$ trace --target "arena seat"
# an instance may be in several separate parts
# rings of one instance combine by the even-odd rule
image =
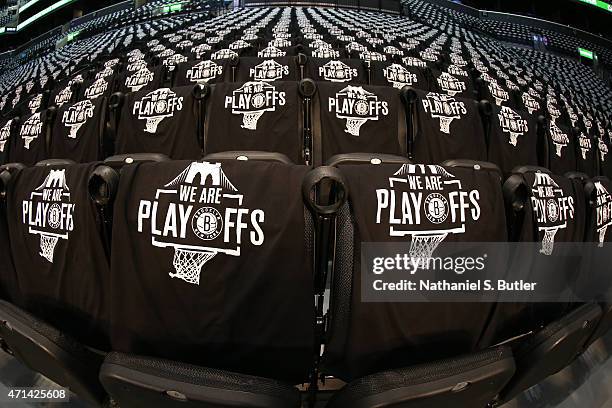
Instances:
[[[307,102],[317,90],[311,79],[298,82],[279,81],[269,82],[256,81],[240,83],[219,83],[212,85],[206,106],[206,125],[204,136],[206,154],[236,150],[255,150],[282,153],[288,157],[295,163],[305,163],[310,160],[306,150],[308,146],[305,135],[307,113],[310,109]]]
[[[443,167],[438,165],[388,164],[375,165],[368,161],[360,165],[337,165],[349,185],[351,212],[347,205],[339,212],[337,225],[336,264],[333,272],[328,335],[324,357],[324,371],[349,381],[376,372],[399,368],[436,360],[436,357],[451,358],[477,351],[477,345],[494,305],[487,303],[462,303],[460,308],[452,303],[359,302],[361,279],[361,242],[406,242],[411,235],[411,254],[416,254],[421,239],[429,237],[428,228],[439,231],[442,227],[433,224],[429,227],[423,218],[421,224],[396,225],[390,230],[388,221],[381,219],[379,224],[374,218],[378,208],[385,217],[389,215],[387,210],[378,206],[376,188],[392,181],[388,178],[401,180],[391,184],[401,192],[408,187],[400,181],[409,175],[420,176],[446,177],[459,180],[463,191],[480,190],[480,213],[475,220],[466,215],[466,223],[459,227],[464,233],[439,234],[443,240],[465,242],[473,240],[504,241],[506,237],[500,171],[493,165],[484,163],[480,166],[456,161],[453,167]],[[486,227],[477,221],[481,216],[488,220]],[[398,228],[402,233],[388,234]],[[442,228],[450,231],[458,225]],[[425,209],[417,208],[419,213]]]
[[[494,401],[500,391],[513,375],[515,366],[511,350],[505,346],[481,351],[473,354],[431,363],[381,372],[361,378],[347,385],[333,396],[327,407],[334,408],[413,407],[418,408],[446,406],[461,407],[485,407]]]

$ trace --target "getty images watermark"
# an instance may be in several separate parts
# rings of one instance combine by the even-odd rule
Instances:
[[[571,302],[612,300],[612,244],[602,246],[596,243],[557,243],[552,254],[543,251],[541,243],[440,243],[431,255],[415,250],[410,243],[363,243],[361,250],[361,291],[362,301],[369,302]]]

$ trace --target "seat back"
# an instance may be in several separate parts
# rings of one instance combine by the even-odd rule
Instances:
[[[232,160],[213,162],[176,161],[127,165],[122,168],[114,209],[111,272],[112,293],[111,334],[113,350],[187,362],[208,367],[297,382],[303,381],[311,368],[314,341],[313,290],[310,220],[301,198],[301,182],[307,167],[257,161]]]
[[[347,381],[373,372],[431,361],[441,356],[450,357],[475,351],[493,307],[490,303],[450,303],[361,302],[360,294],[362,289],[361,244],[367,242],[410,243],[409,256],[419,256],[424,240],[435,236],[442,242],[503,242],[506,237],[505,223],[499,170],[495,166],[445,167],[437,165],[389,164],[371,165],[338,165],[348,184],[350,206],[344,206],[338,216],[335,266],[330,303],[329,327],[325,359],[326,371]],[[443,195],[449,203],[455,193],[469,198],[464,207],[444,210],[443,218],[438,219],[427,203],[438,195]],[[409,203],[406,197],[414,197]]]

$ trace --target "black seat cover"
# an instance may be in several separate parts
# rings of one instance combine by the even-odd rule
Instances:
[[[340,166],[349,186],[351,215],[345,206],[338,219],[338,233],[337,265],[332,287],[330,341],[327,348],[327,366],[331,373],[345,379],[351,379],[378,371],[407,366],[475,351],[493,306],[488,303],[419,303],[361,302],[361,242],[415,242],[419,234],[448,233],[442,242],[500,242],[506,240],[505,219],[499,174],[483,170],[425,165],[404,164],[371,166],[361,165]],[[427,203],[439,194],[443,194],[446,200],[457,200],[460,196],[465,198],[465,209],[447,207],[444,219],[429,218]],[[413,194],[413,202],[402,201],[403,194]]]
[[[13,258],[24,308],[55,326],[87,344],[102,348],[109,347],[107,334],[109,293],[108,288],[109,267],[101,237],[98,215],[93,203],[89,198],[87,189],[89,176],[96,163],[74,165],[31,167],[13,173],[7,194],[7,217]]]
[[[112,344],[114,350],[184,361],[192,364],[301,383],[308,373],[313,351],[313,274],[300,189],[306,167],[253,161],[243,162],[233,160],[221,163],[178,161],[129,165],[123,168],[115,206],[111,273],[112,291]]]
[[[197,124],[198,116],[196,101],[192,94],[193,86],[174,88],[161,88],[151,91],[143,91],[127,94],[121,112],[115,145],[115,154],[134,153],[162,153],[174,159],[196,159],[201,157],[202,150],[198,142]]]

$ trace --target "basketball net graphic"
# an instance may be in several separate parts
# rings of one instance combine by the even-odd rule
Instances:
[[[347,86],[338,92],[335,98],[337,107],[341,105],[340,101],[345,99],[354,101],[354,107],[351,112],[340,112],[336,108],[336,117],[340,119],[345,119],[346,123],[345,132],[353,136],[359,136],[361,126],[369,120],[377,121],[380,117],[376,111],[371,111],[370,106],[370,102],[377,103],[379,98],[371,92],[367,91],[361,87]]]
[[[596,191],[596,207],[597,229],[599,241],[598,246],[603,247],[608,226],[612,224],[612,212],[611,210],[612,196],[602,184],[598,180],[594,184]]]
[[[40,235],[40,255],[51,263],[53,263],[55,248],[60,238],[65,240],[68,239],[68,232],[56,232],[39,230],[29,226],[29,233],[37,235]],[[70,201],[70,195],[69,189],[66,183],[65,169],[60,170],[51,170],[41,185],[34,190],[30,196],[30,201],[35,197],[43,197],[42,189],[54,188],[63,190],[60,195]],[[58,203],[50,204],[47,214],[48,224],[51,229],[56,229],[59,227],[58,218],[61,210]]]
[[[429,223],[433,227],[421,230],[413,229],[411,225],[408,230],[400,229],[390,225],[390,236],[411,236],[411,242],[409,254],[413,261],[417,263],[416,267],[423,269],[429,269],[430,260],[434,252],[441,242],[450,234],[465,233],[465,225],[457,221],[446,227],[442,226],[443,222],[447,221],[450,210],[445,194],[450,190],[462,190],[461,181],[456,178],[444,168],[438,165],[405,164],[388,180],[391,188],[408,183],[407,177],[416,175],[441,176],[444,190],[440,192],[424,192],[423,207],[417,210],[424,212]]]
[[[157,247],[173,247],[175,251],[172,264],[176,272],[169,272],[169,277],[181,279],[189,283],[199,285],[201,272],[204,265],[220,252],[230,255],[240,256],[240,246],[233,249],[228,249],[172,243],[163,241],[153,236],[152,244]],[[242,195],[238,194],[236,189],[222,170],[220,163],[193,162],[174,179],[157,191],[157,196],[164,194],[178,194],[179,184],[194,184],[195,176],[200,176],[200,185],[204,185],[208,178],[213,180],[207,187],[221,187],[230,193],[222,195],[227,199],[237,199],[240,204],[242,200]],[[215,238],[219,233],[222,222],[221,217],[217,210],[210,207],[203,207],[196,211],[193,218],[192,228],[203,239],[209,240]]]
[[[539,252],[548,256],[552,254],[554,249],[554,241],[557,231],[561,228],[566,228],[567,222],[559,220],[561,217],[559,205],[557,199],[563,196],[563,191],[550,175],[545,173],[535,173],[535,179],[532,187],[533,201],[544,201],[543,210],[546,223],[551,225],[539,225],[538,230],[544,233],[542,241],[542,247]],[[554,196],[540,197],[540,189],[551,188]]]
[[[231,104],[232,110],[232,114],[243,114],[243,121],[241,128],[249,130],[256,130],[259,118],[266,112],[272,112],[276,110],[276,99],[272,97],[272,101],[268,101],[268,95],[276,96],[277,92],[275,87],[265,82],[258,81],[248,82],[239,88],[233,91],[232,97],[226,100],[226,108]],[[239,100],[241,93],[245,96],[250,96],[250,105],[247,110],[238,106],[236,101]],[[279,100],[279,104],[283,105],[285,103]],[[278,92],[280,95],[282,92]]]

